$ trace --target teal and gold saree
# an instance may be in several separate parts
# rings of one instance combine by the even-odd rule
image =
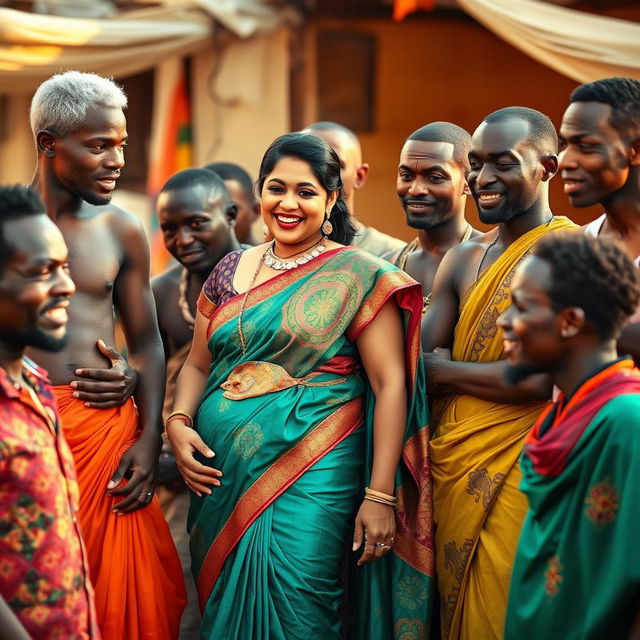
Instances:
[[[419,286],[403,272],[361,250],[347,247],[328,251],[302,266],[277,276],[254,288],[244,303],[242,326],[247,348],[243,355],[238,329],[239,316],[245,295],[236,295],[219,306],[206,284],[198,303],[198,311],[207,318],[212,365],[195,426],[206,443],[217,453],[214,459],[201,461],[223,470],[222,486],[202,498],[193,497],[189,521],[193,567],[203,614],[201,636],[207,640],[339,639],[342,626],[340,568],[371,463],[374,399],[358,356],[355,340],[388,300],[394,299],[402,314],[405,329],[408,391],[408,415],[402,459],[397,472],[397,532],[394,550],[382,560],[359,570],[357,636],[369,640],[416,640],[428,637],[433,569],[431,489],[428,459],[428,421],[419,337],[422,300]]]

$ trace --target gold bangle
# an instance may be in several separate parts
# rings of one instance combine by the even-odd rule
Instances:
[[[395,496],[384,493],[379,491],[373,490],[366,486],[364,490],[366,496],[372,496],[384,500],[392,504],[397,504],[397,499]]]
[[[395,508],[398,504],[382,499],[369,495],[365,495],[364,500],[375,502],[393,508]]]
[[[175,411],[169,415],[165,421],[162,436],[167,437],[168,439],[167,428],[170,422],[176,419],[181,419],[186,426],[193,429],[193,421],[190,415],[185,412]]]
[[[165,424],[177,417],[182,417],[186,418],[186,422],[191,428],[193,425],[193,421],[192,417],[188,413],[181,411],[173,411],[167,418],[165,421]]]

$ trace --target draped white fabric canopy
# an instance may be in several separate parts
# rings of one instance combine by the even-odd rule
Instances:
[[[209,46],[215,25],[214,19],[242,38],[274,29],[281,25],[290,15],[258,0],[172,0],[163,6],[142,8],[113,18],[91,19],[39,15],[0,7],[0,94],[29,93],[43,80],[55,73],[69,69],[92,71],[107,76],[124,77],[150,68],[169,57],[193,54]]]
[[[91,19],[47,16],[0,8],[0,94],[29,93],[40,82],[54,73],[71,68],[120,77],[144,70],[171,56],[192,54],[209,46],[215,20],[242,38],[274,29],[291,19],[292,14],[264,0],[167,0],[163,6],[142,8],[113,18]],[[580,82],[615,75],[624,75],[640,78],[640,23],[585,13],[538,0],[457,0],[458,6],[501,38],[540,62]]]
[[[626,76],[640,79],[640,23],[586,13],[536,0],[457,0],[459,6],[480,23],[500,37],[536,60],[579,82],[586,82],[610,76]]]

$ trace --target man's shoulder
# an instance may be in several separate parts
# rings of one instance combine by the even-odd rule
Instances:
[[[477,231],[476,235],[472,235],[468,240],[454,244],[447,252],[447,254],[451,260],[451,256],[462,257],[468,257],[474,254],[480,249],[486,249],[487,246],[496,239],[496,229],[494,228],[486,232]]]
[[[605,425],[606,440],[610,445],[623,447],[628,453],[634,448],[634,456],[640,456],[640,393],[630,392],[625,392],[612,398],[599,410],[594,419],[597,424]]]
[[[144,232],[142,223],[138,217],[122,208],[112,204],[102,206],[103,210],[104,208],[103,214],[109,221],[113,228],[120,232],[129,232],[133,231],[138,232]]]
[[[155,276],[151,280],[151,285],[154,295],[157,299],[177,290],[179,287],[181,275],[183,267],[180,265],[175,265]]]
[[[633,424],[640,434],[640,392],[625,392],[612,398],[606,403],[602,409],[601,415],[615,419],[617,416],[624,417],[626,423]]]
[[[360,230],[357,232],[352,244],[368,251],[378,256],[395,251],[400,250],[406,245],[405,241],[399,239],[389,235],[373,227],[362,225]]]

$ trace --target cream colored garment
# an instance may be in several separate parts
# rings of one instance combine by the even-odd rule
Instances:
[[[0,7],[0,94],[31,93],[37,85],[55,73],[68,69],[96,72],[106,76],[124,77],[153,67],[166,58],[189,55],[210,47],[215,18],[239,36],[244,37],[275,28],[291,18],[291,13],[274,7],[265,6],[256,0],[175,0],[163,6],[146,8],[125,12],[115,18],[99,19],[75,18],[34,14]]]
[[[587,82],[610,76],[626,76],[640,79],[640,24],[609,17],[595,15],[535,0],[457,0],[460,7],[501,38],[543,64],[579,82]]]

